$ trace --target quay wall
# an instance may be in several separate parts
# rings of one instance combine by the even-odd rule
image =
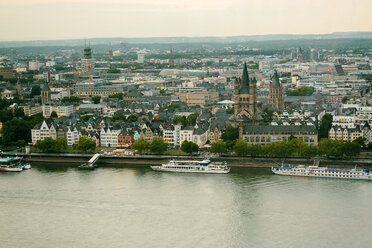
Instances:
[[[201,157],[195,156],[180,156],[158,155],[153,155],[131,156],[123,157],[109,156],[105,155],[105,156],[100,157],[97,163],[103,166],[108,166],[112,165],[117,166],[140,166],[159,165],[168,161],[173,158],[178,159],[202,159]],[[298,165],[300,164],[309,165],[313,164],[314,158],[265,158],[261,157],[257,158],[247,157],[223,157],[219,158],[211,158],[212,161],[226,161],[230,167],[275,167],[283,163],[286,165],[289,164]],[[27,155],[22,155],[18,154],[18,156],[23,156],[25,161],[32,163],[34,162],[53,163],[75,163],[80,164],[88,161],[94,154],[48,154],[34,153]],[[366,168],[372,168],[372,159],[364,159],[360,158],[351,160],[341,160],[320,158],[320,166],[353,168],[355,166]],[[8,156],[12,156],[11,154],[7,154]]]

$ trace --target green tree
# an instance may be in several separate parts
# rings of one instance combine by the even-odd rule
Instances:
[[[15,108],[13,114],[14,116],[19,118],[20,117],[24,117],[24,112],[23,108]]]
[[[83,152],[93,152],[96,148],[96,142],[84,135],[82,135],[81,137],[80,135],[76,148],[77,150]]]
[[[320,139],[324,138],[328,138],[328,133],[332,126],[333,116],[330,114],[325,114],[322,119],[319,128],[318,132],[319,138]]]
[[[120,100],[124,99],[123,98],[123,93],[118,93],[110,95],[109,94],[109,98],[116,98]]]
[[[346,96],[342,98],[342,103],[345,104],[347,103],[348,99]]]
[[[293,90],[289,92],[288,91],[288,96],[311,96],[313,94],[314,90],[314,88],[312,87],[307,86],[303,86],[298,89],[294,90]]]
[[[187,121],[187,125],[190,125],[195,126],[197,118],[198,118],[199,114],[197,113],[192,113],[194,114],[190,114],[186,119]]]
[[[50,115],[51,118],[57,118],[58,116],[56,112],[54,111],[52,111],[52,113]]]
[[[238,139],[238,141],[237,139],[233,148],[234,151],[236,155],[240,156],[244,156],[248,154],[248,145],[246,141]]]
[[[25,140],[23,141],[28,142],[30,140],[30,136],[31,130],[28,122],[23,119],[15,119],[17,118],[10,120],[5,122],[1,130],[2,137],[2,141],[4,145],[10,145],[20,140]]]
[[[268,124],[272,122],[273,118],[273,116],[274,110],[270,108],[267,106],[265,106],[262,113],[262,116],[265,124]]]
[[[41,92],[41,89],[39,85],[35,85],[37,86],[33,86],[31,90],[31,97],[38,96],[40,96]]]
[[[183,127],[187,126],[187,121],[185,116],[175,116],[173,120],[173,124],[177,125],[177,124],[181,123]]]
[[[99,104],[101,99],[101,96],[94,96],[93,95],[92,100],[94,104]]]
[[[220,157],[222,153],[226,153],[227,151],[227,146],[225,142],[223,141],[216,141],[211,144],[210,152],[217,154],[219,154]]]
[[[186,153],[191,154],[195,152],[198,152],[199,150],[199,149],[198,145],[190,141],[185,140],[185,141],[182,142],[181,146],[181,150]]]
[[[38,140],[35,146],[37,150],[47,153],[57,153],[65,151],[67,148],[67,141],[68,140],[59,138],[55,139],[52,139],[51,137],[47,137],[43,140]]]
[[[236,140],[238,139],[239,135],[238,128],[235,128],[231,126],[227,126],[223,133],[222,132],[221,138],[224,142],[225,140],[228,149],[232,149],[234,145]]]
[[[166,143],[162,138],[154,138],[149,147],[151,152],[157,154],[163,154],[166,150],[167,152],[168,145],[167,141]]]
[[[128,116],[128,117],[126,121],[130,123],[135,122],[137,121],[137,117],[135,115],[132,115]]]
[[[226,114],[234,114],[234,108],[228,108],[230,109],[226,109]]]
[[[63,103],[72,103],[70,104],[78,103],[80,102],[80,98],[75,96],[66,97],[68,96],[64,97],[61,99],[62,104]]]
[[[139,139],[132,144],[133,149],[137,150],[141,155],[144,151],[148,150],[149,146],[149,144],[146,140],[142,139]]]
[[[225,141],[225,142],[228,141],[235,141],[239,136],[238,128],[235,128],[231,126],[227,126],[223,133],[222,132],[221,139]]]
[[[115,67],[110,67],[110,69],[106,72],[109,73],[121,73],[121,71]]]

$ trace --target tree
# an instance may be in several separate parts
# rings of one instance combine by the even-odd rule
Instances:
[[[94,104],[99,104],[100,100],[101,100],[101,96],[96,96],[92,97],[92,100]]]
[[[23,108],[15,108],[13,112],[13,114],[14,116],[19,118],[20,117],[24,117],[24,112]]]
[[[234,114],[234,108],[228,108],[230,109],[226,109],[226,114]]]
[[[51,118],[57,118],[58,116],[56,112],[54,111],[52,111],[52,113],[50,115]]]
[[[41,89],[39,85],[35,85],[37,86],[33,86],[31,90],[31,95],[32,97],[36,96],[40,96],[41,92]]]
[[[62,104],[63,103],[78,103],[80,102],[80,98],[75,96],[66,97],[68,96],[64,97],[61,99]]]
[[[199,149],[198,145],[190,141],[185,140],[181,145],[181,150],[186,153],[191,154],[195,152],[198,152],[199,150]]]
[[[325,114],[322,119],[319,128],[318,132],[319,136],[319,139],[326,138],[328,138],[328,133],[332,126],[333,116],[330,114]]]
[[[121,71],[115,67],[110,67],[110,69],[106,72],[109,73],[121,73]]]
[[[236,139],[238,139],[239,135],[238,128],[235,128],[231,126],[227,126],[224,132],[222,133],[221,138],[224,142],[225,140],[228,149],[232,149],[233,145],[234,146]]]
[[[80,135],[76,148],[77,150],[83,152],[93,152],[96,148],[96,142],[84,135],[82,135],[81,137]]]
[[[190,125],[195,126],[197,118],[198,118],[199,114],[197,113],[192,113],[194,114],[190,114],[186,119],[187,123],[187,125]]]
[[[117,94],[109,95],[109,98],[116,98],[120,100],[124,99],[123,98],[123,93],[115,93]]]
[[[166,91],[164,89],[160,89],[159,91],[161,95],[165,95]]]
[[[307,86],[303,86],[299,88],[300,89],[293,90],[288,93],[288,96],[311,96],[313,94],[314,90],[314,88],[312,87]]]
[[[236,140],[239,136],[239,134],[238,129],[231,126],[227,126],[224,132],[222,133],[221,138],[225,141],[232,141]]]
[[[366,138],[364,137],[359,137],[352,142],[354,142],[358,143],[361,147],[365,146],[366,142]]]
[[[273,116],[274,110],[273,110],[267,106],[265,106],[263,110],[262,116],[265,124],[268,124],[272,122],[273,118]]]
[[[67,141],[68,140],[59,138],[53,139],[51,137],[47,137],[43,140],[38,140],[35,146],[37,150],[47,153],[52,153],[50,152],[57,153],[62,152],[66,150],[67,148]]]
[[[149,147],[151,152],[157,154],[162,154],[166,151],[168,147],[168,143],[166,142],[161,138],[154,138]]]
[[[126,121],[130,123],[135,122],[137,121],[137,117],[135,115],[132,115],[128,116],[128,117]]]
[[[347,103],[348,99],[345,95],[342,99],[342,103],[345,104]]]
[[[137,150],[140,154],[141,154],[149,148],[149,143],[143,139],[139,139],[132,144],[133,149]]]
[[[23,141],[28,142],[30,138],[31,129],[28,122],[23,119],[18,119],[14,118],[14,119],[8,121],[4,123],[2,128],[1,131],[3,144],[8,145],[10,145],[20,140],[25,140]]]
[[[233,148],[234,151],[236,155],[240,156],[244,156],[248,154],[248,145],[246,141],[239,139],[238,140],[237,139]]]
[[[223,141],[216,141],[218,142],[213,142],[211,145],[210,152],[221,155],[222,153],[226,153],[227,151],[227,146],[225,142]]]
[[[173,124],[177,125],[177,124],[181,123],[183,127],[187,126],[187,121],[185,116],[175,116],[173,120]]]

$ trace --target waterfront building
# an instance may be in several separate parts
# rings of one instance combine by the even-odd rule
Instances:
[[[70,146],[71,146],[78,143],[79,137],[81,136],[80,129],[79,127],[75,125],[72,125],[67,127],[66,138],[67,136],[67,145]]]
[[[133,132],[130,131],[122,130],[119,135],[118,138],[118,146],[121,147],[127,147],[132,146],[132,145],[134,141]]]
[[[354,128],[339,126],[334,125],[336,126],[332,126],[328,133],[328,138],[331,139],[336,140],[353,141],[360,137],[363,137],[363,134],[359,127]]]
[[[101,147],[118,147],[119,136],[121,132],[121,128],[116,130],[109,127],[105,128],[102,128],[100,134]]]
[[[33,144],[37,144],[35,143],[39,140],[43,140],[47,137],[52,137],[50,138],[56,139],[57,137],[56,127],[52,122],[51,120],[47,119],[43,121],[43,122],[36,125],[34,127],[31,131],[31,139]]]
[[[245,141],[249,144],[262,144],[262,145],[273,142],[288,141],[291,136],[302,140],[309,145],[315,146],[318,145],[318,135],[315,126],[293,126],[295,125],[290,126],[278,125],[276,126],[248,125],[244,127],[242,136]]]

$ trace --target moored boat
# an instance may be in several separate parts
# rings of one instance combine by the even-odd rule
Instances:
[[[94,170],[96,167],[93,165],[87,164],[89,163],[86,163],[82,164],[79,166],[78,167],[79,170]]]
[[[206,159],[204,160],[172,160],[167,163],[163,164],[159,166],[151,166],[152,169],[156,171],[174,172],[189,173],[205,173],[222,174],[226,174],[230,172],[230,168],[228,167],[226,162],[211,162],[210,160]]]
[[[357,179],[372,180],[372,172],[366,169],[358,169],[355,167],[354,169],[340,168],[335,168],[319,167],[318,165],[306,166],[301,165],[297,166],[285,166],[283,165],[276,168],[272,167],[272,172],[279,175],[299,176],[318,177],[332,178],[351,179]]]
[[[20,157],[1,157],[0,160],[0,171],[7,172],[19,172],[23,170],[23,167],[21,163],[22,158]]]

